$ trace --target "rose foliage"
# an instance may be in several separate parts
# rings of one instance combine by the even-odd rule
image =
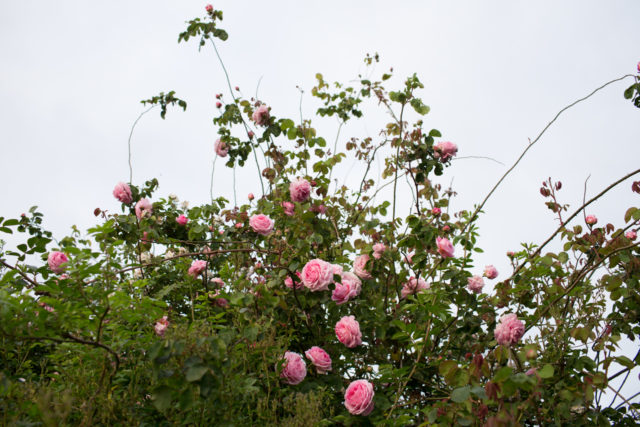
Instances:
[[[604,220],[582,222],[583,206],[571,214],[556,200],[562,184],[546,181],[540,191],[560,224],[553,238],[558,251],[550,252],[545,244],[526,244],[510,255],[511,271],[475,265],[473,255],[481,251],[476,223],[481,206],[452,213],[449,204],[454,192],[435,183],[463,148],[442,138],[441,131],[425,128],[422,118],[430,110],[417,95],[423,85],[414,74],[395,90],[385,89],[390,73],[375,79],[360,78],[355,85],[328,84],[319,73],[312,93],[321,103],[316,116],[337,118],[341,125],[362,116],[366,102],[391,114],[375,137],[354,138],[333,150],[307,119],[300,121],[279,116],[265,101],[244,98],[229,86],[232,99],[217,96],[215,151],[229,167],[242,167],[259,155],[264,164],[253,195],[237,207],[220,197],[200,206],[179,205],[176,197],[158,198],[156,179],[141,185],[118,182],[108,203],[121,205],[121,214],[96,208],[97,224],[83,235],[79,231],[55,241],[36,208],[17,218],[0,218],[0,231],[19,243],[1,246],[0,307],[0,417],[6,425],[348,425],[633,425],[638,404],[635,396],[618,397],[610,382],[628,377],[637,382],[638,353],[625,354],[621,341],[635,343],[640,330],[640,260],[636,238],[640,209],[621,207],[617,226]],[[228,36],[219,26],[224,14],[208,5],[205,18],[192,20],[178,41],[198,40],[201,47]],[[346,158],[358,160],[367,171],[354,188],[333,185],[332,170]],[[170,92],[143,102],[161,106],[163,116],[172,104],[187,105]],[[382,152],[388,152],[380,183],[368,176],[369,167]],[[413,196],[400,218],[396,187],[408,183]],[[382,201],[373,198],[382,187],[393,188],[393,199]],[[366,56],[368,66],[378,61],[377,56]],[[629,191],[630,206],[638,196]]]

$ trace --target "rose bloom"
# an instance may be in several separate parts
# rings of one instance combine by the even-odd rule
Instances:
[[[415,277],[411,277],[408,282],[404,283],[401,292],[401,298],[403,299],[410,295],[415,294],[423,290],[429,289],[430,285],[426,283],[426,282],[423,278],[416,279]]]
[[[314,346],[305,352],[305,356],[309,359],[316,368],[317,374],[324,374],[332,370],[332,362],[330,357],[326,351],[319,347]]]
[[[353,270],[356,275],[362,279],[368,279],[372,278],[371,274],[365,269],[366,265],[370,258],[367,254],[356,257],[354,263]]]
[[[311,186],[309,182],[305,179],[298,179],[298,180],[291,182],[289,188],[292,202],[303,202],[310,198],[311,190]]]
[[[468,280],[467,289],[472,292],[480,294],[484,286],[484,282],[482,278],[482,277],[475,275],[467,279]]]
[[[439,216],[441,213],[441,209],[438,207],[434,207],[432,210],[432,214],[435,216]]]
[[[301,273],[301,278],[304,285],[311,291],[319,291],[328,290],[328,285],[333,282],[334,266],[331,264],[320,259],[313,259],[305,264]]]
[[[253,230],[257,233],[265,236],[270,234],[273,230],[274,226],[274,221],[267,216],[262,214],[254,215],[250,218],[249,223]]]
[[[191,265],[188,271],[188,274],[195,278],[205,270],[207,266],[207,262],[203,260],[194,260]]]
[[[164,316],[156,322],[154,327],[155,333],[159,336],[164,336],[164,334],[170,323],[167,316]]]
[[[438,249],[438,251],[441,256],[445,258],[454,256],[454,248],[452,244],[447,238],[442,238],[438,237],[436,238],[436,242]]]
[[[263,104],[258,107],[254,112],[252,116],[253,121],[258,125],[267,125],[270,117],[269,110],[267,106]]]
[[[185,215],[181,214],[176,219],[176,221],[178,224],[183,226],[187,224],[188,220],[188,219]]]
[[[435,157],[440,159],[441,162],[445,162],[450,159],[457,154],[458,149],[457,145],[451,142],[445,141],[441,141],[434,145],[434,153]]]
[[[348,284],[351,290],[351,294],[350,298],[354,298],[361,294],[362,285],[361,281],[357,275],[351,272],[341,272],[341,284]]]
[[[138,219],[142,219],[143,217],[147,217],[151,216],[152,210],[152,206],[151,202],[147,199],[146,198],[142,198],[136,203],[135,208],[135,212]]]
[[[227,156],[228,154],[229,149],[226,143],[220,139],[216,139],[214,146],[215,151],[218,156],[223,158]]]
[[[61,273],[66,269],[64,264],[68,262],[68,257],[63,253],[58,251],[54,251],[49,254],[48,259],[48,264],[50,269],[55,273]]]
[[[291,385],[295,385],[300,383],[306,376],[306,364],[303,359],[302,356],[297,353],[286,351],[283,359],[286,359],[286,363],[283,368],[280,374],[280,378],[284,378],[285,382]]]
[[[484,270],[483,275],[489,279],[494,279],[498,276],[498,272],[496,268],[492,265],[487,265]]]
[[[210,13],[213,12],[213,6],[211,4],[207,4],[205,7],[206,11]]]
[[[499,345],[511,345],[517,343],[523,335],[525,330],[524,323],[518,319],[517,314],[510,313],[502,316],[494,332],[494,335]]]
[[[294,282],[290,276],[287,276],[284,281],[285,286],[288,288],[293,289],[294,285]],[[301,289],[304,285],[301,280],[301,276],[299,272],[296,272],[296,276],[297,276],[299,280],[295,281],[295,289]]]
[[[352,294],[351,284],[347,283],[337,283],[332,293],[332,300],[338,305],[344,304],[344,303],[348,302]]]
[[[249,193],[248,196],[248,200],[251,201],[253,200],[255,196],[254,195],[253,193]]]
[[[354,348],[362,343],[362,337],[358,322],[353,315],[343,317],[335,324],[335,332],[338,340],[348,348]]]
[[[383,243],[378,243],[373,245],[373,257],[376,259],[380,259],[387,248]]]
[[[373,386],[368,380],[357,380],[350,383],[345,392],[345,400],[344,405],[351,414],[356,415],[369,415],[374,408],[373,398],[375,394],[373,390]]]
[[[597,223],[597,219],[595,215],[590,215],[586,216],[585,222],[590,225],[593,225]]]
[[[294,210],[295,206],[293,203],[286,201],[281,203],[284,209],[284,213],[288,216],[293,216],[294,214]]]
[[[214,277],[216,278],[211,279],[211,283],[215,284],[217,287],[221,288],[225,285],[224,281],[220,278],[218,277]]]
[[[212,303],[219,307],[224,308],[228,306],[229,305],[228,300],[219,296],[220,292],[220,290],[216,290],[216,292],[212,294],[210,293],[208,296]]]
[[[122,203],[129,204],[132,202],[132,195],[131,190],[128,184],[121,182],[119,182],[115,187],[113,191],[113,196]]]
[[[634,240],[637,238],[637,234],[636,231],[632,230],[630,230],[625,233],[625,237],[630,240]]]

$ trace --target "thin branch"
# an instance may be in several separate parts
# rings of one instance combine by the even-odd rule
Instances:
[[[23,278],[34,286],[39,286],[39,283],[32,279],[27,276],[26,274],[16,267],[12,266],[4,261],[4,260],[0,259],[0,263],[6,267],[13,270],[18,272]]]
[[[132,183],[132,172],[131,151],[131,140],[133,132],[138,122],[143,116],[154,108],[156,107],[156,105],[152,105],[151,107],[141,113],[138,117],[134,122],[132,126],[128,140],[128,161],[130,173],[129,183]]]

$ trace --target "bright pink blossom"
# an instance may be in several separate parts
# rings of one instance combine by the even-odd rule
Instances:
[[[253,112],[252,117],[253,121],[258,125],[264,125],[268,124],[268,123],[270,116],[269,110],[267,106],[263,104],[262,104]]]
[[[445,258],[454,256],[454,248],[452,244],[447,238],[442,238],[438,237],[436,238],[436,242],[438,249],[438,251],[441,256]]]
[[[482,290],[484,286],[484,282],[482,278],[482,277],[475,275],[467,279],[468,280],[467,289],[472,292],[477,293],[481,293]]]
[[[597,222],[597,217],[594,215],[587,215],[585,219],[585,222],[589,225],[595,225]]]
[[[375,394],[373,390],[373,386],[368,380],[357,380],[350,383],[345,392],[345,398],[344,405],[351,414],[356,415],[363,415],[365,416],[370,414],[374,408],[374,403],[373,398]]]
[[[289,187],[291,199],[294,202],[303,202],[309,199],[311,192],[311,186],[309,182],[305,179],[298,179],[298,180],[291,182]]]
[[[483,275],[489,279],[494,279],[498,276],[498,272],[496,268],[492,265],[487,265],[484,269]]]
[[[376,259],[380,259],[387,248],[383,243],[377,243],[373,245],[373,257]]]
[[[445,162],[450,159],[457,154],[458,149],[457,145],[451,142],[446,141],[442,141],[434,144],[434,153],[435,157],[440,159],[441,162]]]
[[[362,279],[368,279],[372,278],[371,274],[366,270],[366,265],[370,258],[366,253],[357,257],[354,262],[353,270],[356,275]]]
[[[121,182],[119,182],[115,187],[113,191],[113,196],[122,203],[129,204],[132,202],[132,193],[130,188],[128,184]]]
[[[510,313],[502,316],[494,332],[495,337],[499,345],[511,345],[517,343],[524,334],[525,329],[524,324],[521,320],[519,320],[516,314]]]
[[[195,278],[199,275],[206,269],[207,265],[207,261],[201,260],[194,260],[191,265],[188,271],[188,274]]]
[[[178,224],[183,226],[187,224],[188,220],[188,219],[185,215],[181,214],[176,219],[176,221]]]
[[[213,12],[213,6],[211,4],[207,4],[205,7],[206,11],[209,13]]]
[[[257,233],[265,236],[270,234],[273,230],[274,226],[274,221],[267,216],[262,214],[256,214],[258,215],[253,215],[250,219],[249,223],[253,230]]]
[[[304,285],[301,279],[301,276],[299,272],[295,272],[297,277],[299,279],[295,281],[295,289],[301,289]],[[290,277],[292,276],[287,276],[284,281],[285,286],[291,289],[293,289],[294,285],[294,280]]]
[[[637,238],[637,234],[636,231],[632,230],[630,230],[626,232],[625,235],[626,238],[633,241],[634,240]]]
[[[255,197],[253,193],[249,193],[248,196],[248,200],[250,201],[254,200],[254,196]]]
[[[299,384],[306,376],[306,364],[300,354],[294,352],[286,351],[284,357],[286,361],[279,376],[284,379],[287,384],[294,385]]]
[[[434,207],[431,212],[435,216],[439,216],[441,213],[441,209],[438,207]]]
[[[358,321],[356,321],[354,315],[342,317],[335,325],[335,332],[338,340],[348,348],[354,348],[362,343],[362,337]]]
[[[228,154],[229,148],[227,144],[223,141],[221,139],[217,139],[215,142],[214,147],[215,151],[218,156],[223,158],[227,156]]]
[[[314,259],[306,263],[302,270],[301,275],[302,281],[307,288],[312,291],[319,291],[328,290],[328,285],[333,282],[334,266],[327,262],[320,259]]]
[[[421,278],[417,279],[415,277],[411,277],[408,282],[404,283],[401,292],[401,298],[405,298],[409,295],[416,294],[419,292],[430,288],[430,286],[425,280]]]
[[[151,202],[147,199],[146,198],[142,198],[136,203],[135,208],[135,212],[138,219],[142,219],[143,217],[147,217],[151,216],[152,211],[153,211]]]
[[[170,323],[167,316],[164,316],[156,322],[154,328],[156,334],[161,337],[164,336],[166,330],[170,324]]]
[[[323,374],[328,372],[332,370],[332,361],[330,357],[326,351],[319,347],[314,346],[305,352],[305,356],[309,359],[316,368],[317,374]]]
[[[48,264],[50,269],[55,273],[62,273],[65,269],[65,265],[68,261],[68,257],[62,252],[54,251],[49,254],[48,259]]]

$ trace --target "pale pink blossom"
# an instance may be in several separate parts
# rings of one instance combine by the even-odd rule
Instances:
[[[414,252],[409,252],[405,257],[405,261],[409,264],[411,265],[412,263],[412,259],[414,255]]]
[[[327,262],[320,259],[313,259],[305,264],[301,273],[301,278],[304,285],[311,291],[319,291],[328,290],[328,285],[333,282],[334,266]]]
[[[239,229],[243,227],[243,224],[239,222],[234,225],[236,229]]]
[[[370,258],[366,253],[357,257],[354,262],[353,270],[356,275],[362,279],[368,279],[372,278],[371,274],[366,270],[366,265]]]
[[[495,329],[494,335],[499,345],[511,345],[517,343],[523,335],[525,330],[524,323],[520,320],[518,318],[516,314],[510,313],[501,317],[499,322]]]
[[[220,139],[216,139],[214,147],[215,151],[218,156],[223,158],[227,156],[228,154],[229,148],[227,144],[223,141]]]
[[[626,232],[625,235],[626,238],[633,241],[634,240],[637,238],[637,234],[636,231],[632,230],[630,230]]]
[[[220,288],[224,287],[225,283],[224,282],[221,278],[217,277],[216,277],[212,279],[211,278],[211,283],[215,284],[216,286]]]
[[[498,272],[496,268],[492,265],[487,265],[484,269],[483,275],[489,279],[494,279],[498,276]]]
[[[289,188],[291,199],[294,202],[303,202],[309,199],[311,192],[311,186],[309,182],[305,179],[298,179],[298,180],[291,182]]]
[[[335,325],[335,332],[338,340],[348,348],[353,348],[361,344],[362,344],[362,337],[358,321],[356,321],[354,315],[342,317]]]
[[[138,219],[142,219],[143,217],[147,217],[151,216],[152,211],[153,211],[151,202],[147,199],[146,198],[142,198],[136,203],[135,208],[135,212]]]
[[[68,261],[68,257],[62,252],[54,251],[49,254],[47,261],[50,269],[55,273],[62,273],[65,269],[65,265]]]
[[[332,361],[330,357],[326,351],[319,347],[314,346],[305,352],[305,356],[310,360],[315,367],[318,374],[324,374],[332,370]]]
[[[373,386],[369,381],[360,379],[362,380],[357,380],[350,383],[345,392],[345,398],[344,405],[351,414],[356,415],[363,415],[365,416],[370,414],[374,408],[374,403],[373,398],[375,394],[373,390]]]
[[[415,277],[411,277],[408,282],[404,283],[401,292],[401,298],[403,299],[407,297],[408,295],[417,294],[417,293],[430,288],[430,286],[425,280],[421,278],[417,279]]]
[[[480,294],[484,286],[484,282],[482,278],[482,277],[475,275],[467,279],[468,280],[467,289],[472,292]]]
[[[132,193],[129,185],[120,181],[115,187],[113,191],[113,196],[122,203],[129,204],[132,202]]]
[[[183,226],[187,224],[188,220],[188,219],[185,215],[181,214],[176,219],[176,221],[178,224]]]
[[[286,201],[281,203],[284,209],[284,213],[288,216],[293,216],[294,214],[295,205],[293,203]]]
[[[161,337],[165,334],[166,330],[170,324],[170,323],[167,316],[163,316],[162,318],[157,321],[156,322],[154,328],[156,334]]]
[[[301,276],[299,272],[295,272],[296,276],[297,276],[298,280],[295,281],[295,289],[301,289],[304,285],[301,279]],[[294,280],[290,277],[292,276],[287,276],[284,281],[285,286],[288,288],[293,289],[294,285]]]
[[[253,193],[249,193],[248,196],[248,200],[251,201],[253,200],[255,196],[254,195]]]
[[[286,351],[284,357],[286,361],[279,376],[284,379],[287,384],[294,385],[299,384],[306,376],[306,364],[300,354],[294,352]]]
[[[361,294],[362,284],[360,278],[355,274],[351,272],[341,272],[341,284],[348,284],[351,291],[350,299],[354,298]]]
[[[338,264],[332,264],[333,270],[333,274],[336,275],[342,275],[343,273],[343,267]]]
[[[258,125],[264,125],[268,124],[270,116],[269,110],[267,106],[263,104],[262,104],[253,112],[252,117],[253,121]]]
[[[377,243],[373,245],[373,257],[376,259],[380,259],[387,248],[383,243]]]
[[[351,283],[336,283],[331,297],[334,302],[338,305],[344,304],[344,303],[348,302],[352,294]]]
[[[434,156],[440,159],[441,162],[445,162],[447,161],[457,154],[458,149],[457,145],[451,142],[447,141],[442,141],[434,144]]]
[[[597,217],[594,215],[587,215],[585,219],[585,222],[589,225],[593,225],[597,223]]]
[[[207,265],[207,261],[201,260],[194,260],[191,265],[188,271],[188,274],[195,278],[199,275],[206,269]]]
[[[438,251],[441,256],[445,258],[454,256],[454,248],[452,244],[447,238],[442,238],[438,237],[436,238],[436,242],[438,249]]]
[[[249,223],[253,230],[257,233],[265,236],[270,234],[273,230],[274,226],[274,221],[267,216],[262,214],[256,214],[258,215],[253,215],[250,219]]]

